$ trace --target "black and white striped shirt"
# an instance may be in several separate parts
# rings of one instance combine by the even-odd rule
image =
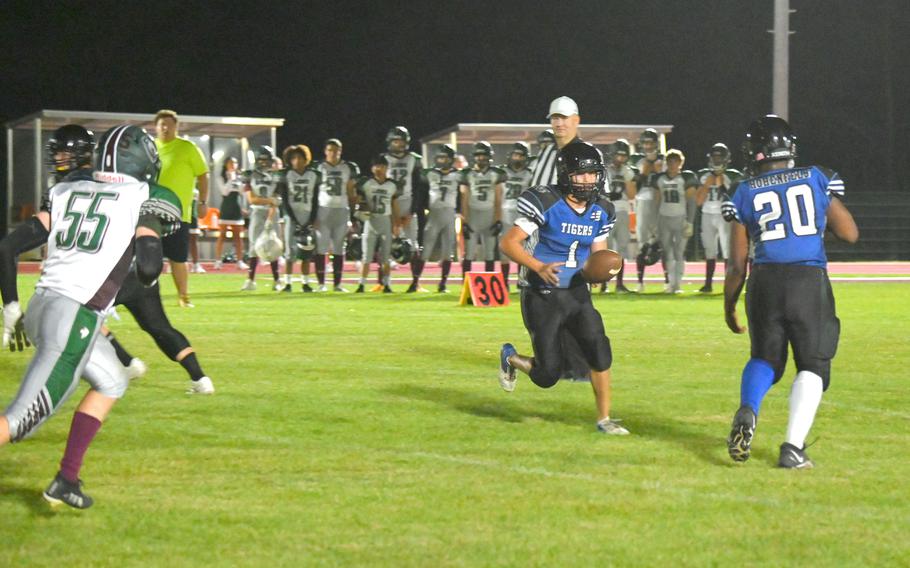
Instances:
[[[541,185],[553,185],[557,183],[557,176],[556,165],[559,149],[556,144],[550,144],[538,155],[533,166],[533,178],[532,176],[530,187],[535,187]],[[576,136],[569,143],[579,142],[582,140]]]

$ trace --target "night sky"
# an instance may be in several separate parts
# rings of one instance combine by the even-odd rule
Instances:
[[[382,147],[385,133],[391,125],[406,124],[415,139],[458,122],[544,122],[548,101],[564,93],[579,102],[583,123],[667,123],[676,125],[668,143],[685,151],[689,168],[703,167],[705,153],[715,141],[725,141],[737,155],[744,130],[753,117],[771,111],[772,0],[559,2],[135,2],[67,2],[5,1],[0,4],[0,66],[4,83],[0,116],[4,121],[46,108],[55,109],[153,113],[164,106],[185,114],[284,117],[287,125],[279,131],[279,150],[289,143],[307,143],[321,156],[321,142],[332,135],[344,140],[346,157],[362,162]],[[840,171],[853,191],[897,188],[897,180],[910,178],[910,161],[906,156],[910,134],[910,22],[906,0],[792,0],[791,73],[790,121],[800,137],[801,163],[820,163]]]

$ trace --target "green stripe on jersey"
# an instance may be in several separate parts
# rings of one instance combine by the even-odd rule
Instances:
[[[74,381],[79,379],[75,375],[78,366],[91,342],[98,323],[98,314],[83,306],[79,306],[65,348],[55,364],[46,383],[46,388],[51,398],[53,408],[57,405]]]

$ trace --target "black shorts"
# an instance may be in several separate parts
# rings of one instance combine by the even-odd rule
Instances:
[[[188,257],[189,241],[189,223],[181,222],[178,230],[171,234],[162,238],[162,245],[164,257],[174,262],[182,263],[187,261]]]
[[[768,362],[775,368],[775,382],[780,379],[787,362],[788,346],[792,346],[794,358],[798,371],[810,371],[821,376],[825,390],[830,383],[830,366],[838,345],[840,324],[835,312],[835,304],[832,289],[825,269],[817,267],[775,264],[755,264],[747,284],[746,305],[751,343],[751,356]]]
[[[532,381],[539,386],[546,388],[553,386],[560,378],[565,357],[565,333],[574,339],[590,368],[595,371],[609,370],[612,364],[612,354],[609,340],[605,334],[602,318],[592,304],[590,293],[585,285],[563,289],[540,289],[532,287],[523,287],[521,293],[521,304],[523,320],[532,340],[535,361],[530,374]]]

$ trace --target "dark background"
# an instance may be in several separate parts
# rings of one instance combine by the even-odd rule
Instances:
[[[362,163],[382,147],[385,133],[394,124],[406,124],[415,139],[458,122],[543,122],[550,99],[566,94],[578,101],[584,123],[667,123],[676,125],[668,143],[685,151],[690,168],[703,167],[705,152],[718,140],[729,144],[740,167],[738,148],[749,120],[771,110],[773,0],[615,2],[611,0],[534,2],[142,2],[0,2],[1,120],[8,120],[42,109],[153,113],[163,107],[187,114],[283,117],[288,120],[279,133],[279,149],[290,143],[308,143],[321,158],[321,144],[330,135],[344,140],[346,157]],[[901,189],[910,172],[907,150],[910,131],[910,16],[906,0],[792,0],[791,28],[790,121],[800,137],[801,163],[819,163],[840,171],[850,191]]]

